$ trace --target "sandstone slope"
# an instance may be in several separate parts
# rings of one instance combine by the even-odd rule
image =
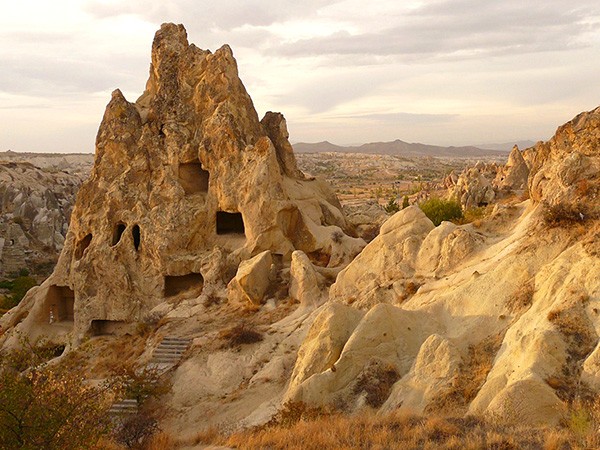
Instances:
[[[330,290],[330,302],[316,319],[300,349],[286,399],[320,405],[337,404],[351,410],[368,405],[386,411],[399,407],[419,411],[483,414],[530,423],[558,423],[570,402],[598,392],[600,376],[598,354],[600,323],[600,230],[597,195],[600,152],[597,110],[582,114],[559,129],[553,139],[524,152],[532,162],[528,182],[533,200],[520,203],[516,199],[495,206],[492,215],[479,223],[459,226],[446,222],[437,227],[416,207],[410,207],[391,217],[381,228],[381,232],[339,276]],[[497,171],[511,178],[516,166],[523,176],[523,162],[515,149],[511,157],[512,163]],[[326,344],[312,336],[340,336]]]

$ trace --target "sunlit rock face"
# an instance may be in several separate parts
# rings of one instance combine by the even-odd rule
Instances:
[[[42,286],[30,293],[19,308],[3,319],[3,329],[18,328],[37,334],[55,335],[58,330],[74,343],[90,331],[118,325],[119,330],[144,318],[154,307],[167,299],[173,301],[198,296],[204,291],[224,288],[236,271],[240,262],[268,250],[276,261],[290,262],[292,251],[302,250],[321,266],[345,266],[364,246],[364,241],[353,237],[334,192],[320,179],[307,179],[297,168],[283,115],[269,111],[261,121],[238,75],[236,62],[227,44],[213,53],[188,43],[183,25],[164,24],[155,36],[152,47],[152,61],[146,90],[134,104],[128,101],[118,89],[113,92],[97,134],[94,168],[78,194],[65,244],[54,273]]]

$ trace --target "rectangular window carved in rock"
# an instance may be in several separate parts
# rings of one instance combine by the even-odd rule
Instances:
[[[243,219],[242,214],[238,212],[232,213],[222,211],[218,211],[216,217],[216,230],[218,235],[229,234],[245,234],[245,228]]]
[[[58,286],[54,285],[49,288],[46,301],[49,323],[60,322],[70,322],[74,321],[74,307],[75,295],[73,290],[66,286]]]
[[[178,180],[183,188],[186,195],[189,195],[197,193],[204,193],[208,192],[209,180],[209,172],[203,169],[199,159],[194,162],[180,164],[178,170]]]
[[[194,291],[199,295],[203,287],[204,282],[203,277],[200,273],[189,273],[189,274],[178,276],[165,276],[165,289],[164,291],[165,297],[173,297],[183,292]]]

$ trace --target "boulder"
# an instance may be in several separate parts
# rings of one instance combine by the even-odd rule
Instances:
[[[248,260],[241,262],[238,268],[236,275],[228,285],[229,299],[231,299],[243,302],[248,302],[255,305],[260,305],[263,301],[270,282],[269,278],[272,261],[271,253],[267,250]]]
[[[290,269],[290,283],[289,294],[291,298],[306,306],[315,306],[320,303],[321,295],[321,291],[319,287],[319,279],[321,276],[317,273],[309,259],[304,252],[297,250],[292,253],[292,259]]]

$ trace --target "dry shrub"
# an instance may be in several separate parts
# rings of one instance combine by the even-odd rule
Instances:
[[[474,227],[480,227],[483,219],[489,216],[493,210],[493,205],[486,205],[488,206],[473,207],[463,210],[463,218],[458,222],[461,224],[473,223]]]
[[[521,285],[518,291],[514,293],[512,297],[507,300],[505,305],[511,313],[519,313],[524,311],[530,307],[532,303],[533,299],[534,291],[534,284],[532,279],[530,281]]]
[[[353,388],[353,393],[359,395],[364,393],[366,402],[370,407],[378,408],[386,401],[390,394],[393,384],[401,377],[394,365],[384,363],[378,360],[373,360],[366,366],[358,377]]]
[[[562,203],[551,205],[544,202],[542,211],[544,223],[548,226],[552,227],[567,226],[583,222],[587,217],[586,212],[579,208],[579,206]]]
[[[172,450],[175,446],[175,441],[172,436],[163,432],[161,432],[153,436],[148,445],[147,450]]]
[[[225,330],[220,333],[220,338],[224,340],[223,348],[232,348],[240,346],[240,345],[257,343],[263,340],[263,335],[254,329],[248,328],[243,323],[232,328]]]
[[[313,421],[323,417],[332,415],[333,411],[328,408],[310,406],[303,402],[286,402],[281,409],[264,427],[266,428],[275,427],[281,427],[288,428],[301,421]]]
[[[598,337],[593,326],[588,319],[582,306],[587,300],[587,296],[579,296],[579,304],[565,305],[565,309],[554,309],[548,313],[547,318],[557,329],[562,334],[567,346],[567,357],[561,373],[550,377],[545,380],[555,391],[558,397],[567,402],[572,402],[578,398],[586,399],[593,395],[587,386],[580,381],[581,363],[594,350]]]
[[[485,382],[487,376],[493,365],[494,359],[502,343],[506,330],[495,335],[489,336],[477,344],[469,346],[467,357],[461,362],[460,367],[459,374],[453,378],[450,389],[433,400],[428,406],[426,410],[429,412],[434,411],[440,411],[447,412],[464,410],[475,397]]]
[[[575,191],[577,196],[583,197],[588,195],[590,188],[589,183],[587,179],[581,179],[576,183],[576,187]]]
[[[397,302],[401,303],[405,301],[416,293],[421,286],[422,285],[413,281],[409,281],[409,282],[404,283],[404,291],[399,297]]]
[[[192,442],[184,442],[184,444],[197,446],[199,444],[214,444],[221,443],[223,436],[219,429],[215,426],[211,426],[197,433],[191,441]]]

